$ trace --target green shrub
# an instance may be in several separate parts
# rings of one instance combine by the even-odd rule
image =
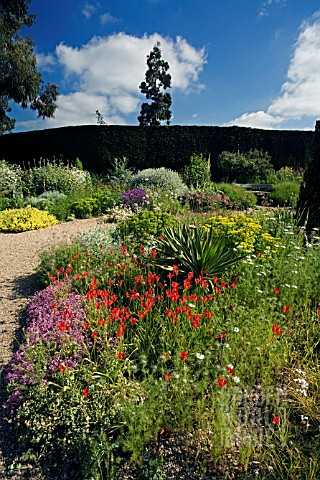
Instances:
[[[217,161],[217,172],[219,180],[226,181],[230,183],[234,182],[241,183],[257,183],[264,182],[273,170],[273,167],[271,163],[271,157],[265,152],[255,149],[245,153],[224,151],[219,154]]]
[[[54,202],[51,203],[48,207],[48,211],[53,215],[60,221],[66,221],[74,218],[74,216],[71,211],[71,207],[72,205],[75,201],[75,197],[73,196],[67,196],[64,198],[59,199]]]
[[[3,196],[4,197],[0,196],[0,211],[7,210],[5,209],[19,208],[23,206],[23,200],[21,197],[15,198],[11,198]]]
[[[292,207],[296,205],[299,195],[300,191],[300,187],[299,183],[289,181],[285,182],[282,182],[274,185],[270,194],[269,198],[271,199],[274,206],[290,206]]]
[[[0,160],[0,194],[3,196],[12,197],[21,196],[23,188],[22,187],[22,171],[20,167],[14,164],[10,164],[4,160]]]
[[[30,205],[41,210],[45,210],[50,212],[54,204],[57,200],[64,199],[66,198],[66,195],[57,191],[48,191],[36,197],[27,197],[24,201],[24,205]]]
[[[228,205],[232,208],[239,210],[244,210],[248,208],[251,208],[255,206],[257,202],[257,197],[251,192],[246,190],[246,189],[235,184],[221,183],[217,184],[213,184],[214,188],[219,192],[222,192],[229,197],[231,203]]]
[[[270,173],[267,178],[267,183],[278,184],[276,183],[287,182],[295,182],[301,184],[303,180],[303,170],[295,170],[291,167],[285,166],[278,170],[278,171]]]
[[[64,165],[61,161],[53,161],[55,162],[44,161],[42,165],[32,167],[25,171],[23,176],[25,193],[28,195],[37,196],[47,191],[56,190],[66,194],[75,189],[84,188],[91,186],[91,178],[89,173],[68,165]]]
[[[211,181],[210,164],[210,159],[207,160],[202,154],[193,154],[190,158],[188,164],[183,167],[180,173],[182,178],[188,187],[201,188],[205,187]]]
[[[151,168],[140,171],[131,178],[130,185],[130,189],[137,188],[148,188],[152,190],[156,190],[159,189],[174,193],[182,197],[187,190],[187,186],[183,182],[181,178],[178,173],[172,170],[162,167],[160,168]]]
[[[44,211],[39,210],[30,206],[26,206],[28,207],[17,209],[13,209],[7,210],[0,212],[0,232],[10,232],[14,233],[40,229],[57,224],[58,222],[56,218],[52,215]]]
[[[96,199],[98,204],[97,211],[98,214],[104,214],[116,206],[119,202],[120,195],[120,191],[109,187],[100,185],[97,189],[94,190],[91,196]]]
[[[88,198],[83,198],[72,203],[70,209],[71,213],[77,218],[82,219],[91,217],[99,214],[99,204],[97,199],[96,198],[86,197]]]
[[[177,218],[168,213],[155,211],[142,210],[137,214],[130,216],[123,222],[119,224],[115,232],[116,237],[125,242],[123,243],[147,243],[151,237],[159,237],[162,235],[164,228],[176,225],[178,222]]]
[[[113,190],[108,187],[102,187],[100,184],[99,188],[93,188],[82,191],[82,190],[71,192],[66,196],[57,199],[49,206],[48,211],[57,217],[61,221],[69,220],[71,218],[87,218],[91,216],[98,216],[106,213],[113,208],[118,203],[119,193],[117,189]]]
[[[31,206],[39,209],[40,210],[50,211],[54,204],[50,199],[46,198],[35,197],[31,197],[24,202],[26,206],[27,205],[31,205]]]
[[[83,198],[83,193],[72,192],[67,195],[57,191],[49,191],[45,192],[37,197],[27,197],[23,204],[30,205],[36,208],[47,211],[51,214],[55,216],[59,221],[66,221],[75,218],[74,214],[72,213],[71,208],[72,204],[82,198]]]

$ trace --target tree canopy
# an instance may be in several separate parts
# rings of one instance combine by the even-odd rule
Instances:
[[[141,92],[145,95],[147,100],[151,100],[151,103],[143,103],[141,107],[140,115],[138,119],[140,126],[160,126],[162,121],[166,121],[169,126],[172,113],[170,109],[172,101],[169,93],[163,93],[167,88],[171,88],[171,76],[168,72],[169,68],[169,64],[163,60],[160,48],[160,43],[158,42],[147,57],[147,63],[148,69],[145,74],[145,80],[140,85]]]
[[[11,111],[10,100],[19,105],[24,109],[29,108],[38,112],[38,116],[43,118],[52,117],[56,109],[56,102],[58,94],[58,87],[54,84],[44,84],[43,77],[38,71],[33,42],[31,38],[24,37],[19,34],[20,30],[25,27],[31,27],[35,20],[35,15],[29,13],[29,6],[32,0],[0,0],[0,134],[10,131],[14,128],[15,120],[8,115]]]

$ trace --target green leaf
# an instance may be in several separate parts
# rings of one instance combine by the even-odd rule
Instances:
[[[240,255],[233,249],[227,246],[227,242],[224,236],[217,237],[213,227],[207,228],[180,224],[176,227],[166,228],[163,233],[163,239],[158,241],[157,248],[159,257],[157,262],[160,267],[167,270],[172,269],[172,265],[176,264],[179,268],[180,272],[185,274],[192,272],[198,278],[201,274],[205,279],[209,280],[215,275],[220,274],[246,256]]]

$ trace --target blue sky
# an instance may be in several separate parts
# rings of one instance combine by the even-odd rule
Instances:
[[[28,31],[35,43],[38,66],[45,80],[58,83],[60,91],[57,110],[53,119],[39,120],[33,112],[14,108],[14,115],[17,120],[15,131],[33,130],[68,125],[97,124],[95,111],[99,110],[107,124],[137,125],[141,104],[145,99],[138,89],[146,70],[146,58],[157,41],[161,42],[162,57],[170,64],[173,125],[236,125],[268,129],[314,129],[316,119],[320,118],[320,5],[318,0],[93,0],[56,0],[52,2],[33,0],[29,10],[37,15],[37,22]]]

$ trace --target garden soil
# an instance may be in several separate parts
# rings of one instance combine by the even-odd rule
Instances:
[[[40,230],[21,233],[9,234],[0,233],[0,360],[1,382],[0,405],[2,406],[4,395],[4,383],[5,369],[20,340],[25,318],[25,309],[31,297],[39,288],[39,279],[36,273],[37,268],[40,262],[40,253],[46,250],[49,251],[60,244],[71,243],[72,238],[82,232],[96,227],[103,220],[95,218],[91,218],[62,223]],[[29,465],[22,465],[19,473],[9,476],[5,472],[5,465],[13,461],[19,446],[14,444],[11,428],[3,418],[3,410],[1,406],[0,415],[0,479],[8,479],[15,480],[27,478],[34,480],[43,478],[38,471],[30,471]]]

